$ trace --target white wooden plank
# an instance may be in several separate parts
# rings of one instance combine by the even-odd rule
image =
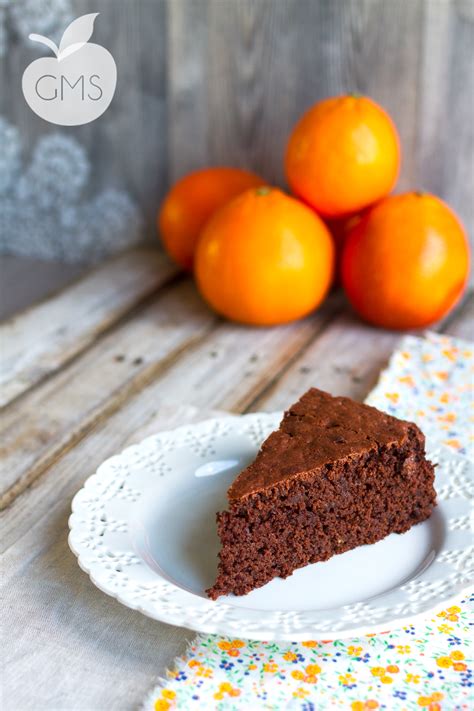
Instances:
[[[64,264],[58,261],[46,261],[32,258],[9,255],[0,255],[0,321],[4,321],[9,318],[55,293],[60,289],[65,288],[87,271],[85,265],[78,265]]]
[[[206,8],[201,0],[175,0],[167,5],[167,49],[168,53],[167,72],[167,116],[168,176],[171,184],[186,173],[212,164],[209,148],[209,140],[211,136],[209,129],[209,108],[206,88],[206,68],[203,56],[195,48],[208,46],[209,25]],[[227,157],[222,163],[230,164]],[[197,100],[196,91],[201,100]]]
[[[261,405],[268,409],[284,407],[308,385],[315,384],[326,389],[362,397],[381,356],[400,335],[372,329],[346,313],[338,316],[319,338],[300,343],[299,351],[294,349],[281,380],[277,379],[282,363],[274,354],[280,342],[291,338],[294,327],[262,331],[223,324],[192,351],[188,351],[160,380],[136,395],[54,464],[48,474],[16,500],[3,515],[4,585],[3,595],[10,629],[22,632],[8,635],[9,645],[4,651],[9,670],[8,697],[18,699],[22,708],[30,708],[31,691],[24,679],[35,678],[35,708],[100,709],[110,704],[119,709],[129,708],[140,700],[158,672],[183,646],[188,636],[182,631],[155,623],[120,606],[95,589],[78,567],[66,544],[66,524],[72,494],[104,457],[153,432],[212,415],[206,405],[221,402],[239,408]],[[77,697],[77,676],[86,675],[88,682]],[[256,400],[254,394],[269,385],[266,397]],[[318,320],[313,326],[313,336],[325,325]],[[158,651],[165,648],[167,656]]]
[[[426,0],[423,4],[423,20],[421,41],[422,53],[418,67],[419,77],[417,85],[417,119],[415,123],[418,177],[417,184],[441,197],[457,212],[464,223],[472,246],[474,235],[474,211],[473,207],[474,177],[473,165],[474,125],[472,120],[474,88],[474,73],[472,69],[472,50],[474,43],[474,3],[470,0],[458,0],[454,2],[440,2],[436,0]],[[442,140],[442,136],[452,136],[457,147],[455,151],[450,141]]]
[[[113,412],[107,412],[107,419],[98,418],[94,427],[81,432],[85,439],[77,441],[75,448],[63,447],[52,457],[49,453],[50,466],[40,479],[40,483],[14,501],[15,496],[25,486],[12,488],[8,497],[15,512],[14,517],[4,516],[4,528],[11,520],[11,533],[18,536],[36,520],[47,513],[51,500],[68,499],[88,475],[107,457],[119,451],[128,444],[141,438],[144,431],[149,432],[176,409],[184,405],[206,410],[213,408],[242,411],[281,371],[325,326],[335,310],[340,308],[338,297],[329,300],[325,307],[313,316],[299,323],[272,329],[246,328],[223,322],[206,337],[190,348],[157,379],[131,397]],[[30,475],[32,451],[27,466],[18,461],[16,476],[23,485]],[[9,546],[9,533],[5,531],[1,542]]]
[[[0,366],[0,407],[5,405],[66,363],[93,342],[96,337],[142,300],[177,273],[177,269],[159,250],[139,249],[124,254],[92,272],[64,291],[12,318],[0,326],[0,341],[2,345],[2,354]]]
[[[3,619],[3,635],[2,664],[9,670],[2,678],[5,711],[36,709],[55,711],[99,711],[109,708],[125,711],[136,707],[177,655],[183,654],[186,646],[194,636],[193,632],[154,621],[123,606],[97,589],[80,569],[67,544],[67,519],[69,515],[69,502],[60,496],[50,499],[48,514],[25,531],[25,535],[2,558],[1,592]],[[218,413],[186,406],[168,411],[158,427],[173,427],[183,421],[189,422],[212,416]]]
[[[141,311],[106,335],[84,354],[51,378],[5,410],[2,420],[2,444],[1,449],[4,472],[0,486],[0,508],[4,508],[20,492],[40,475],[51,462],[56,460],[64,450],[73,446],[92,426],[118,408],[133,394],[137,392],[158,376],[180,352],[205,334],[217,319],[204,304],[190,281],[184,281],[171,288]]]
[[[474,295],[471,291],[463,300],[452,316],[447,319],[446,326],[441,329],[444,333],[469,341],[474,341]]]
[[[291,365],[279,380],[268,391],[263,393],[252,405],[251,410],[268,410],[283,409],[289,405],[310,387],[318,387],[336,395],[345,395],[361,401],[376,382],[378,375],[388,359],[401,334],[372,327],[362,322],[348,310],[337,317],[322,334]]]
[[[262,393],[251,406],[252,410],[268,410],[283,409],[289,405],[310,387],[318,387],[328,391],[335,395],[343,395],[362,401],[374,386],[382,369],[386,366],[392,352],[404,334],[396,331],[388,331],[369,326],[348,310],[336,317],[324,332],[302,353],[298,356],[279,380],[267,391]],[[431,330],[444,332],[467,338],[467,330],[472,334],[472,312],[474,299],[471,294],[462,307],[449,316],[447,320],[434,325]],[[424,331],[417,331],[415,335],[422,336]]]

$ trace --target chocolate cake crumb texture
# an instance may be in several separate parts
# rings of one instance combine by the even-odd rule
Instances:
[[[297,568],[324,560],[361,545],[374,543],[391,533],[401,533],[429,517],[435,504],[434,467],[425,457],[423,434],[415,424],[397,419],[374,408],[343,397],[335,397],[313,388],[286,412],[279,428],[266,439],[253,463],[240,473],[228,491],[229,509],[216,515],[221,544],[217,581],[207,592],[212,599],[228,594],[243,595],[277,577],[286,578]]]

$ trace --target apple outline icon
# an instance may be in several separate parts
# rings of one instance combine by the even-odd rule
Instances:
[[[117,70],[115,60],[109,51],[102,46],[88,41],[92,35],[95,19],[99,13],[91,13],[75,19],[64,31],[59,47],[50,39],[41,35],[30,34],[29,39],[42,43],[53,51],[56,57],[40,57],[29,64],[24,71],[22,78],[22,88],[25,99],[32,111],[48,122],[65,126],[83,125],[100,117],[106,110],[114,97],[117,80]]]

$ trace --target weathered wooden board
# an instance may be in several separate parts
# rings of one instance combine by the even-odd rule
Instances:
[[[124,611],[104,596],[78,571],[76,561],[67,548],[65,528],[72,494],[91,471],[105,456],[153,431],[209,416],[208,403],[224,398],[229,406],[234,402],[238,408],[252,398],[254,389],[276,375],[289,358],[317,334],[338,304],[337,300],[324,315],[320,314],[305,322],[282,329],[246,329],[223,324],[211,334],[208,340],[183,355],[176,365],[155,384],[150,386],[95,428],[80,442],[53,465],[40,485],[31,487],[4,514],[2,544],[8,550],[5,557],[4,596],[6,610],[14,610],[20,601],[16,592],[20,580],[28,576],[29,586],[21,588],[21,612],[11,616],[13,628],[26,625],[22,610],[26,610],[36,621],[35,639],[31,640],[28,634],[17,636],[8,652],[8,691],[17,702],[28,709],[30,692],[23,683],[26,662],[31,670],[31,655],[27,661],[21,651],[28,643],[35,651],[34,658],[40,667],[35,688],[35,703],[40,708],[50,707],[58,698],[68,699],[68,709],[77,708],[101,709],[112,699],[115,708],[128,708],[142,696],[163,668],[189,637],[188,633],[145,620],[135,613]],[[71,646],[67,663],[87,675],[88,683],[76,705],[72,697],[77,686],[76,675],[66,674],[64,668],[64,648]],[[64,670],[52,693],[50,669]],[[178,400],[198,402],[199,407],[175,406]],[[73,589],[78,602],[72,614],[68,614]],[[131,648],[137,661],[135,665],[125,664]],[[168,656],[161,656],[153,650],[156,645],[166,648]],[[48,648],[52,633],[56,638],[54,651]],[[123,665],[127,665],[127,675],[123,675]],[[123,644],[124,634],[130,641]],[[101,642],[92,644],[91,637]],[[50,652],[45,660],[45,647]],[[123,657],[123,664],[116,664]]]
[[[262,393],[252,405],[252,409],[274,410],[281,409],[311,386],[320,386],[336,395],[343,395],[362,401],[375,385],[382,370],[388,363],[389,357],[404,334],[396,331],[388,331],[372,327],[356,318],[351,312],[345,311],[336,317],[325,331],[303,352],[294,360],[279,380],[272,387]],[[474,296],[470,293],[455,311],[442,322],[434,326],[432,330],[467,339],[474,337]],[[414,334],[421,336],[420,331]]]
[[[142,423],[161,406],[168,403],[197,405],[241,411],[252,398],[254,391],[272,380],[326,323],[339,303],[337,297],[315,316],[297,324],[277,329],[253,329],[221,324],[206,337],[213,318],[189,285],[184,289],[171,290],[159,304],[153,304],[135,319],[107,337],[80,360],[37,389],[4,415],[3,457],[6,475],[3,479],[1,503],[4,508],[65,451],[78,442],[92,427],[108,417],[121,406],[120,414],[130,431],[135,423]],[[139,392],[145,385],[149,385],[143,393]]]
[[[418,185],[443,197],[460,214],[474,246],[474,160],[474,124],[473,120],[474,74],[472,70],[472,61],[474,46],[474,2],[470,0],[425,0],[423,4],[422,26],[422,53],[417,86],[419,91],[416,130],[417,162],[416,176]],[[453,136],[453,143],[443,137]],[[464,149],[468,151],[465,158],[461,155]]]
[[[79,570],[66,542],[66,526],[71,496],[102,458],[151,432],[212,415],[204,403],[221,401],[239,408],[252,404],[272,409],[286,405],[295,393],[316,382],[322,387],[359,396],[379,366],[380,352],[387,355],[397,335],[373,330],[346,314],[339,314],[331,324],[320,324],[320,329],[306,345],[302,338],[296,359],[290,360],[282,378],[264,393],[270,379],[256,363],[267,363],[279,330],[251,332],[232,337],[233,326],[222,325],[193,351],[182,355],[183,367],[178,364],[162,375],[163,379],[138,394],[122,408],[98,425],[51,467],[50,471],[14,502],[4,514],[3,598],[10,641],[5,658],[9,670],[5,693],[16,702],[5,709],[33,708],[31,701],[32,689],[24,680],[34,677],[34,706],[40,709],[100,709],[110,706],[123,710],[138,704],[157,676],[192,636],[189,632],[150,621],[104,596]],[[183,381],[175,394],[178,400],[187,391],[197,406],[178,405],[168,400],[178,382]],[[468,310],[462,308],[447,330],[460,333]],[[239,381],[236,371],[245,372],[246,367],[258,369],[253,375]],[[206,379],[214,370],[217,382],[211,383],[211,392],[206,396]],[[235,347],[240,342],[254,346],[242,355]],[[235,368],[228,357],[233,349],[239,362]],[[192,373],[196,360],[204,364],[196,375]],[[336,369],[328,367],[329,357],[336,357]],[[78,692],[78,676],[87,680]],[[368,345],[359,350],[365,338]]]
[[[446,323],[441,329],[444,333],[470,341],[474,341],[474,294],[472,291],[466,295],[461,303],[450,316],[446,319]]]
[[[422,2],[418,0],[394,2],[349,0],[329,2],[274,0],[227,2],[200,0],[191,4],[185,0],[170,3],[170,105],[174,119],[169,128],[172,150],[170,168],[172,176],[202,165],[203,161],[252,166],[273,182],[284,183],[282,159],[286,142],[292,127],[303,111],[314,102],[327,96],[347,92],[369,93],[393,112],[406,147],[406,175],[412,177],[414,170],[414,143],[417,120],[417,92],[416,73],[421,58]],[[188,148],[189,124],[193,118],[193,149]],[[179,110],[192,101],[193,114]],[[381,56],[390,56],[390,61],[380,61]]]
[[[160,252],[149,249],[138,249],[127,253],[108,263],[79,280],[75,285],[18,315],[0,326],[0,341],[2,345],[2,356],[0,364],[0,407],[5,405],[59,368],[83,350],[110,326],[177,273],[177,268]]]
[[[257,401],[253,403],[252,409],[261,410],[282,409],[297,398],[307,389],[312,386],[320,387],[336,395],[345,395],[362,401],[374,384],[400,337],[399,333],[379,330],[362,323],[350,313],[346,311],[334,319],[330,325],[290,366],[272,388],[260,395]]]
[[[2,423],[3,436],[0,450],[3,462],[4,473],[0,487],[0,508],[4,508],[14,497],[39,476],[44,469],[86,434],[94,424],[109,415],[135,393],[157,378],[164,369],[211,328],[217,318],[204,304],[190,281],[184,281],[169,289],[162,297],[154,300],[134,316],[106,335],[82,357],[35,389],[5,411]]]
[[[255,169],[272,182],[285,185],[282,157],[290,130],[302,112],[318,99],[342,93],[357,92],[369,95],[382,104],[393,116],[401,137],[403,160],[398,190],[419,189],[431,190],[448,200],[459,213],[470,234],[474,235],[474,217],[472,195],[474,191],[472,105],[474,74],[471,70],[474,35],[474,6],[471,0],[278,0],[243,0],[224,2],[220,0],[175,0],[168,4],[169,88],[169,173],[171,180],[205,164],[232,164]]]
[[[66,147],[66,155],[49,163],[44,154],[41,162],[45,172],[49,169],[63,181],[72,180],[65,170],[75,171],[77,160],[80,176],[86,168],[82,190],[65,189],[61,184],[54,186],[53,194],[68,202],[68,218],[76,223],[75,211],[108,190],[125,198],[110,201],[106,221],[111,229],[98,232],[95,245],[73,245],[78,261],[88,262],[105,248],[114,249],[114,228],[121,231],[121,248],[135,240],[134,229],[128,237],[122,230],[129,222],[129,201],[135,205],[143,219],[143,235],[151,244],[156,242],[155,215],[167,185],[167,33],[168,0],[112,0],[64,0],[43,6],[36,1],[15,13],[11,2],[2,14],[2,36],[0,48],[0,116],[12,126],[12,131],[5,136],[11,150],[5,153],[2,178],[8,179],[9,173],[22,178],[26,176],[39,141],[46,136],[60,133]],[[113,100],[103,117],[89,124],[64,128],[43,121],[26,105],[21,88],[22,74],[29,63],[44,54],[39,46],[28,39],[29,32],[45,34],[58,42],[69,21],[87,13],[100,13],[95,23],[92,41],[106,47],[114,57],[117,67],[117,86]],[[41,209],[34,201],[26,200],[25,207],[32,219],[19,225],[30,225],[30,233],[22,235],[22,254],[43,255],[62,260],[70,249],[61,232],[61,222],[57,217],[57,200],[48,209]],[[6,220],[1,223],[12,232],[3,236],[13,254],[18,237],[18,221]],[[51,220],[55,228],[54,234],[45,236],[40,224],[42,220]],[[96,211],[97,220],[104,216]],[[191,133],[187,142],[192,143]]]
[[[125,711],[138,707],[156,680],[172,663],[174,657],[183,653],[186,645],[194,636],[193,632],[152,621],[139,613],[128,609],[98,590],[78,568],[76,559],[67,545],[67,520],[70,514],[70,501],[54,494],[49,499],[46,515],[20,532],[15,544],[2,558],[1,594],[2,598],[2,634],[9,643],[3,650],[2,663],[9,673],[2,676],[3,708],[7,711],[38,709],[42,711],[102,711],[109,708]],[[214,414],[186,407],[168,411],[161,427],[174,427],[184,420],[189,422]],[[77,459],[70,473],[73,478],[88,468],[87,461]]]
[[[312,319],[280,329],[249,329],[222,322],[185,349],[143,389],[129,392],[119,409],[107,410],[72,448],[61,449],[56,460],[41,477],[15,499],[2,515],[2,595],[9,643],[3,654],[9,670],[6,680],[6,711],[35,708],[68,711],[99,710],[112,706],[120,710],[137,706],[158,676],[193,635],[188,632],[151,621],[123,607],[98,591],[81,571],[67,545],[67,519],[72,495],[104,458],[152,432],[211,416],[219,406],[239,411],[258,408],[273,409],[283,407],[306,387],[315,384],[333,391],[363,397],[400,334],[388,333],[363,325],[342,306],[336,296]],[[100,344],[120,332],[117,344],[128,345],[124,361],[114,364],[124,368],[122,380],[127,383],[130,358],[139,357],[120,326],[50,379],[59,382],[64,372],[73,371],[81,361],[98,362],[104,355]],[[206,322],[188,284],[177,284],[155,302],[160,304],[188,290],[186,308],[197,310],[196,329]],[[443,330],[462,335],[472,308],[472,297],[453,317]],[[151,326],[152,304],[133,316],[127,325],[138,335]],[[79,384],[71,380],[72,392],[79,393]],[[167,336],[177,344],[181,336]],[[154,316],[163,328],[162,315]],[[40,392],[48,382],[32,391]],[[34,687],[24,680],[34,679]],[[170,326],[180,331],[178,323]]]
[[[27,39],[29,31],[52,31],[56,40],[71,18],[87,12],[100,12],[92,39],[108,48],[117,62],[118,82],[113,102],[101,120],[63,132],[84,157],[89,169],[81,194],[72,196],[74,209],[109,188],[118,189],[140,206],[145,225],[143,235],[155,242],[155,213],[170,182],[188,170],[219,163],[253,167],[275,183],[284,184],[282,155],[289,132],[299,116],[310,104],[326,96],[355,91],[369,94],[388,109],[398,125],[404,150],[400,189],[422,188],[438,192],[458,210],[471,236],[474,232],[473,193],[474,189],[472,117],[474,17],[473,0],[213,0],[113,0],[73,0],[52,6],[44,19],[26,7],[19,22],[8,8],[4,52],[0,66],[0,113],[17,134],[5,166],[15,176],[20,158],[20,177],[26,176],[37,141],[51,132],[51,126],[39,119],[24,102],[20,89],[22,71],[40,50]],[[32,204],[27,205],[33,216],[30,233],[23,240],[22,253],[38,254],[38,241],[48,241],[36,224],[55,215],[56,203],[43,213]],[[62,259],[68,247],[62,240],[58,222],[51,241],[50,256]],[[94,248],[74,246],[78,259],[91,260]],[[113,242],[107,229],[97,237],[113,249]],[[15,250],[14,220],[10,222],[9,248]],[[115,214],[116,224],[126,220]]]
[[[185,351],[160,374],[160,378],[121,403],[120,409],[105,410],[103,415],[96,418],[94,428],[82,433],[85,437],[71,449],[58,445],[54,459],[58,460],[49,467],[40,480],[40,485],[27,492],[11,507],[12,515],[6,514],[4,545],[9,546],[21,530],[26,530],[31,523],[47,514],[50,501],[70,497],[83,481],[104,458],[158,429],[165,429],[171,413],[184,407],[215,408],[239,412],[260,409],[272,410],[281,409],[313,384],[337,393],[363,399],[374,383],[402,334],[379,330],[363,324],[346,310],[341,311],[340,300],[336,295],[323,310],[307,321],[280,329],[250,329],[222,323]],[[451,319],[451,324],[444,330],[458,334],[469,317],[468,305],[472,303],[472,296]],[[79,422],[88,415],[87,409],[78,414]],[[18,461],[19,472],[23,472],[21,457]],[[13,489],[17,495],[23,488]],[[28,506],[33,499],[34,509]]]
[[[55,261],[48,261],[16,256],[0,254],[0,322],[3,322],[15,315],[50,296],[69,285],[76,279],[83,275],[88,268],[84,265],[70,264],[66,265]]]

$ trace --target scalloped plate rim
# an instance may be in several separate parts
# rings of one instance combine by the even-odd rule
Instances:
[[[181,622],[173,615],[157,606],[152,612],[138,601],[134,601],[127,595],[115,590],[98,576],[84,558],[85,550],[74,543],[74,535],[78,529],[75,517],[79,509],[80,497],[85,490],[92,488],[95,482],[99,482],[102,474],[111,461],[117,462],[154,441],[171,437],[175,439],[190,430],[205,430],[211,426],[225,422],[242,423],[263,418],[274,424],[283,416],[281,412],[264,413],[264,411],[242,415],[231,413],[166,430],[148,436],[138,443],[129,445],[120,452],[109,457],[102,462],[94,473],[86,479],[83,485],[73,498],[71,504],[71,514],[68,521],[69,528],[68,545],[78,560],[78,565],[89,577],[92,583],[102,592],[113,598],[125,606],[137,611],[151,619],[178,626],[183,626],[194,631],[209,634],[219,634],[227,636],[235,636],[235,631],[219,619],[215,622],[189,618],[185,622]],[[250,629],[244,631],[246,623],[242,620],[243,629],[239,632],[239,636],[255,640],[267,641],[280,640],[302,641],[306,639],[340,639],[360,636],[364,634],[386,632],[401,626],[409,625],[435,614],[443,608],[460,600],[467,592],[473,588],[472,584],[463,584],[458,590],[439,599],[435,599],[423,609],[417,612],[396,614],[385,621],[369,623],[334,631],[311,629],[302,631],[295,628],[288,632],[266,628],[260,630]],[[458,462],[465,462],[464,458],[437,444],[434,449],[445,452],[446,458]],[[244,617],[247,608],[234,607],[229,604],[204,600],[214,606],[232,608]],[[167,582],[167,586],[182,591],[180,587]],[[260,611],[263,617],[266,613],[271,611]],[[161,577],[156,573],[157,582]]]

